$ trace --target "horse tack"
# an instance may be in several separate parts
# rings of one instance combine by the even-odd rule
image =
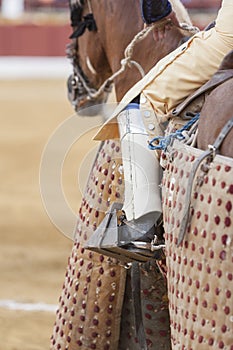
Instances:
[[[205,100],[205,95],[210,93],[215,88],[233,77],[233,69],[222,69],[217,71],[209,81],[203,85],[192,94],[189,96],[181,103],[171,112],[171,116],[172,118],[177,117],[183,118],[184,117],[187,110],[196,113],[200,112],[201,109]]]
[[[90,0],[87,0],[88,8],[90,13],[82,17],[82,10],[86,1],[73,0],[75,1],[70,1],[71,17],[71,26],[75,28],[70,38],[74,40],[67,48],[67,55],[73,66],[73,74],[68,79],[67,83],[68,93],[68,97],[71,103],[74,107],[76,111],[86,103],[88,107],[88,101],[93,100],[97,100],[105,95],[104,102],[106,102],[108,94],[111,92],[114,81],[118,76],[125,72],[126,68],[136,67],[142,77],[146,74],[140,63],[132,59],[133,51],[136,44],[147,37],[152,30],[157,27],[163,27],[170,22],[170,19],[163,19],[143,29],[135,35],[131,42],[129,43],[124,52],[124,56],[120,62],[120,68],[104,81],[99,88],[96,88],[90,84],[88,79],[82,69],[78,59],[78,43],[76,39],[84,33],[87,28],[90,31],[98,31],[94,17]],[[200,31],[197,27],[184,23],[180,23],[177,27],[181,33],[188,33],[192,35]]]
[[[120,149],[118,142],[108,142],[102,147],[93,167],[81,205],[79,212],[79,218],[76,229],[75,242],[69,259],[69,263],[67,268],[66,277],[59,303],[59,307],[56,322],[51,341],[51,349],[116,349],[118,345],[120,328],[120,322],[124,291],[125,287],[126,269],[118,264],[115,259],[110,259],[99,254],[85,250],[83,246],[93,232],[102,220],[112,200],[121,202],[124,188]]]
[[[91,12],[84,16],[83,15],[83,9],[85,1],[74,0],[69,2],[71,14],[71,27],[73,28],[73,32],[70,37],[72,41],[67,47],[66,53],[68,58],[70,59],[73,67],[73,74],[70,75],[67,81],[68,98],[71,103],[76,111],[84,104],[88,106],[87,102],[95,97],[96,99],[101,96],[101,102],[105,102],[109,93],[111,92],[112,88],[111,84],[105,84],[102,90],[98,92],[96,88],[91,85],[88,78],[83,71],[81,66],[79,62],[78,53],[78,42],[77,38],[83,35],[86,29],[90,31],[96,32],[97,28],[95,20],[93,15],[90,1],[87,1],[89,11]]]
[[[233,263],[232,256],[233,252],[232,221],[233,187],[233,159],[217,155],[211,164],[208,173],[199,169],[195,178],[192,199],[191,219],[186,231],[186,237],[179,247],[177,246],[181,223],[185,209],[185,197],[187,190],[187,185],[191,170],[195,161],[203,152],[175,141],[172,152],[173,156],[169,158],[163,178],[163,205],[168,277],[168,289],[169,307],[171,322],[172,350],[189,349],[223,349],[232,350],[233,338],[233,296],[232,292],[233,286]]]
[[[228,70],[233,69],[233,50],[231,50],[224,58],[219,68],[219,70]]]
[[[122,303],[124,291],[126,270],[108,259],[102,255],[88,252],[77,242],[74,246],[67,269],[66,278],[61,296],[59,300],[60,305],[54,330],[51,340],[51,349],[116,349],[119,341],[120,323]]]
[[[102,83],[98,89],[90,86],[89,82],[80,65],[78,59],[78,45],[77,41],[73,41],[67,48],[67,55],[72,63],[74,72],[68,79],[67,85],[68,89],[68,98],[77,111],[87,100],[95,100],[105,93],[110,94],[115,79],[124,72],[127,67],[131,68],[133,66],[137,68],[142,78],[145,74],[143,69],[140,64],[132,59],[133,49],[137,42],[143,40],[153,29],[153,25],[140,31],[133,39],[125,49],[125,54],[120,63],[121,67]],[[81,7],[79,3],[78,5],[80,17],[75,15],[76,21],[72,21],[72,26],[76,28],[70,38],[72,39],[76,39],[83,34],[86,28],[90,31],[97,31],[97,28],[93,14],[92,12],[85,16],[83,22],[81,16],[81,10],[84,4],[84,1]],[[73,10],[77,12],[77,3]],[[91,10],[90,2],[87,3],[90,10]],[[71,9],[71,20],[72,18],[72,11]]]
[[[114,80],[117,76],[124,72],[127,66],[136,66],[143,77],[144,72],[141,66],[136,62],[131,60],[130,55],[123,60],[122,60],[120,69],[112,74],[109,78],[106,79],[98,89],[90,85],[89,81],[82,69],[78,59],[78,43],[76,39],[83,34],[87,28],[90,31],[98,31],[94,17],[90,0],[87,0],[88,8],[90,13],[82,17],[82,12],[85,2],[84,0],[81,2],[77,0],[73,2],[70,0],[71,18],[71,26],[75,29],[70,37],[73,41],[67,48],[67,57],[71,60],[73,68],[73,74],[68,79],[67,83],[68,93],[68,97],[71,103],[77,112],[79,107],[86,104],[88,100],[96,100],[105,94],[109,94],[111,92]],[[152,29],[148,29],[146,31],[148,32]],[[103,100],[106,102],[107,97]]]
[[[166,281],[160,272],[159,274],[157,265],[152,263],[140,267],[140,290],[136,290],[136,294],[141,293],[141,309],[142,315],[138,318],[142,323],[144,327],[147,349],[158,349],[169,350],[171,349],[170,336],[170,327],[168,311],[168,305]],[[139,306],[138,301],[139,299],[137,295],[133,297],[131,284],[132,284],[131,272],[128,270],[127,275],[127,279],[123,307],[123,315],[121,323],[121,329],[119,343],[117,350],[124,350],[129,349],[142,350],[143,346],[139,339],[140,333],[139,334],[135,331],[139,326],[134,320],[135,307],[133,298],[136,297],[136,310]]]
[[[130,285],[131,277],[131,270],[127,269],[116,260],[94,252],[84,249],[85,244],[104,218],[105,214],[112,202],[119,202],[123,201],[124,185],[124,179],[119,142],[114,140],[104,143],[94,164],[82,202],[79,213],[74,246],[71,253],[61,296],[59,300],[59,306],[51,342],[51,349],[80,349],[84,350],[89,349],[121,350],[130,349],[141,350],[141,346],[135,330],[135,306]],[[148,264],[140,266],[141,291],[138,292],[142,297],[142,321],[145,331],[145,341],[148,347],[170,350],[170,339],[168,305],[166,294],[166,282],[159,269],[157,264]]]

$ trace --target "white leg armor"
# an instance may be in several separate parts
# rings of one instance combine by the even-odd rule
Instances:
[[[129,105],[129,108],[120,113],[117,118],[118,119],[121,142],[125,184],[125,199],[123,209],[125,211],[127,220],[136,220],[144,216],[149,219],[153,214],[153,221],[156,222],[158,217],[161,213],[161,198],[159,185],[160,183],[160,172],[161,172],[158,160],[154,152],[147,148],[148,135],[142,120],[139,108],[133,107],[135,105]]]

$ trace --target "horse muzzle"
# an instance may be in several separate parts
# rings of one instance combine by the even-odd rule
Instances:
[[[97,97],[98,98],[93,98],[84,85],[80,78],[75,74],[71,74],[67,81],[68,99],[72,105],[76,112],[83,116],[95,116],[99,114],[101,110],[101,104],[106,102],[108,97],[108,93],[104,92]],[[92,89],[93,94],[96,89]]]
[[[84,87],[81,81],[77,75],[73,74],[69,76],[67,81],[68,97],[69,100],[73,106],[76,112],[79,108],[84,103],[88,96]]]

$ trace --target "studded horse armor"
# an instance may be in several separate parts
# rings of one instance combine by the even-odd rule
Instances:
[[[72,350],[80,349],[119,350],[133,349],[142,350],[136,333],[134,313],[135,309],[132,298],[131,278],[129,270],[119,262],[102,255],[83,249],[85,243],[96,229],[104,217],[112,202],[122,202],[124,194],[124,177],[121,159],[120,143],[108,140],[102,145],[91,172],[80,208],[74,245],[71,253],[57,313],[56,320],[51,341],[51,349]],[[170,330],[168,311],[168,304],[166,292],[166,282],[157,265],[149,263],[140,267],[141,285],[141,299],[142,321],[146,336],[146,342],[149,349],[164,350],[170,349]]]
[[[181,246],[177,245],[182,219],[186,210],[185,196],[188,189],[187,183],[194,162],[203,152],[175,141],[173,149],[165,155],[168,159],[163,179],[163,207],[168,276],[168,293],[171,322],[171,329],[172,349],[176,350],[185,349],[233,349],[233,265],[232,214],[233,192],[233,159],[217,155],[210,164],[208,159],[206,164],[199,167],[193,183],[189,223],[187,227],[185,236]]]

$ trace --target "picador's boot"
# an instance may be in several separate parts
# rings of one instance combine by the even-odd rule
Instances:
[[[123,207],[116,203],[111,208],[102,222],[86,245],[86,248],[92,249],[128,262],[133,260],[142,261],[146,261],[155,255],[162,247],[162,239],[158,237],[156,228],[158,219],[161,215],[160,176],[160,168],[158,160],[153,151],[149,150],[147,146],[148,135],[142,120],[138,104],[131,104],[128,108],[119,114],[118,119],[121,141],[121,145],[125,185],[125,197]]]

